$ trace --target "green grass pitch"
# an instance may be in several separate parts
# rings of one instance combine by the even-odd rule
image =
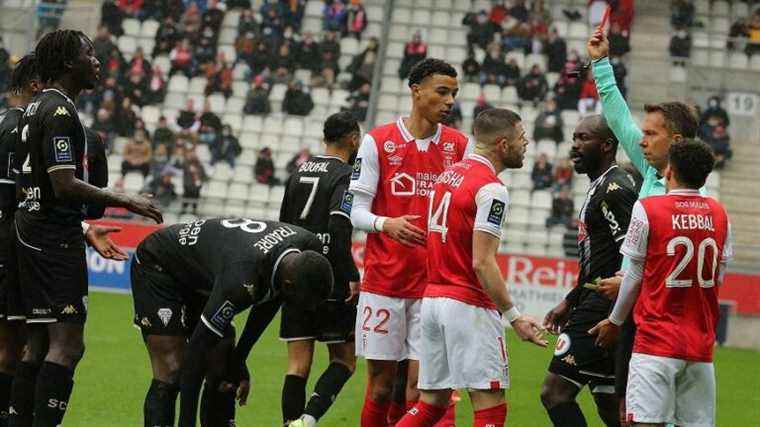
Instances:
[[[99,293],[94,293],[90,299],[90,311],[86,334],[87,352],[77,371],[75,389],[64,424],[68,427],[93,426],[126,427],[142,426],[142,410],[143,398],[150,381],[150,370],[147,356],[139,332],[132,327],[132,305],[130,296]],[[716,356],[718,387],[718,426],[760,426],[760,352],[731,349],[718,349]],[[280,427],[280,392],[286,361],[284,344],[277,340],[278,320],[275,320],[253,351],[248,363],[252,376],[252,390],[248,405],[238,410],[238,427]],[[549,421],[539,401],[540,385],[552,353],[551,349],[541,349],[519,342],[511,332],[509,336],[510,371],[512,386],[508,393],[509,408],[508,426],[550,426]],[[357,426],[364,393],[364,363],[360,361],[355,375],[346,386],[333,407],[320,424],[322,426]],[[588,394],[585,390],[581,395],[581,405],[591,426],[601,426]],[[465,397],[458,407],[458,425],[465,427],[471,424],[471,410]],[[309,388],[325,365],[326,352],[322,346],[317,352]]]

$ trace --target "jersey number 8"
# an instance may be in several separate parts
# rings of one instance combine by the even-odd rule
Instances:
[[[264,222],[252,220],[247,218],[241,218],[237,219],[226,219],[221,221],[221,225],[227,228],[239,228],[243,231],[247,233],[259,233],[265,230],[267,226]]]

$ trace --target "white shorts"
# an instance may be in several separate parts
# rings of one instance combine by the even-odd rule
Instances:
[[[631,356],[626,397],[627,417],[629,421],[641,423],[670,423],[682,427],[715,426],[715,409],[716,391],[714,367],[712,363],[693,362],[672,358],[635,353]]]
[[[508,365],[508,357],[505,344],[504,328],[498,311],[474,306],[449,298],[422,298],[422,350],[418,384],[418,388],[423,390],[464,389],[486,390],[505,389],[509,388]]]
[[[402,298],[390,297],[361,291],[358,302],[355,334],[356,354],[370,360],[386,360],[399,361],[408,359],[419,360],[420,332],[420,308],[421,300],[416,298]]]

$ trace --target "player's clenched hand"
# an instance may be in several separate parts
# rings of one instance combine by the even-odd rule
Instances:
[[[121,261],[127,260],[129,258],[128,254],[112,241],[108,235],[114,232],[120,232],[122,228],[113,226],[101,226],[92,224],[88,229],[85,236],[87,241],[103,258]]]
[[[610,348],[615,345],[620,328],[608,319],[604,319],[587,332],[591,335],[597,335],[596,345],[606,348]]]
[[[387,218],[383,225],[383,232],[387,234],[396,241],[407,246],[421,245],[425,245],[425,233],[423,230],[412,224],[412,222],[421,216],[416,215],[406,215],[398,217],[392,218]]]
[[[529,316],[522,315],[512,322],[512,327],[520,338],[524,341],[529,341],[538,346],[543,347],[547,347],[548,343],[543,337],[545,331],[538,322],[538,321]]]
[[[359,294],[359,282],[357,281],[352,281],[350,282],[349,283],[349,294],[347,298],[343,301],[347,304],[355,304]]]
[[[612,277],[601,280],[597,289],[597,292],[601,293],[607,298],[614,301],[617,297],[622,281],[622,277],[617,275]]]
[[[601,29],[597,29],[590,38],[587,43],[587,49],[588,53],[592,60],[596,60],[608,56],[609,50],[609,42],[605,34]]]
[[[153,202],[150,198],[136,195],[125,195],[126,199],[125,208],[139,215],[147,217],[159,224],[163,222],[162,214],[160,210]]]
[[[236,374],[241,378],[222,381],[219,386],[219,391],[223,393],[234,392],[238,401],[240,406],[246,406],[250,390],[250,375],[246,365],[244,364],[240,367],[240,371]]]
[[[551,334],[558,335],[564,326],[571,311],[571,307],[567,300],[563,300],[554,308],[548,312],[544,319],[543,327]]]

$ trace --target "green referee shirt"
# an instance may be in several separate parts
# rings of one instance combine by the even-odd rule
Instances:
[[[642,175],[643,180],[639,194],[639,199],[653,196],[666,194],[666,181],[664,177],[659,177],[656,169],[647,162],[641,150],[639,143],[643,137],[643,133],[635,121],[624,98],[617,87],[612,66],[608,58],[605,57],[593,62],[593,70],[596,86],[603,108],[603,114],[610,128],[617,138],[631,162]],[[629,264],[627,257],[623,260],[623,269],[625,270]],[[707,194],[703,186],[699,191],[703,195]]]

